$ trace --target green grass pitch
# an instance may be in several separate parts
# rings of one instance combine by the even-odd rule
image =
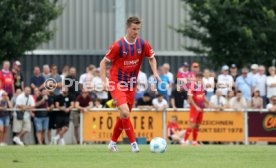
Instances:
[[[252,146],[224,145],[222,146],[208,145],[196,147],[183,147],[176,145],[169,145],[167,151],[162,154],[156,154],[149,152],[149,145],[140,145],[141,153],[131,153],[129,145],[118,145],[120,151],[116,153],[111,153],[107,151],[107,145],[85,145],[81,146],[73,145],[68,145],[66,146],[30,146],[24,147],[14,146],[0,147],[0,167],[3,168],[80,168],[159,168],[238,168],[276,168],[276,162],[275,156],[276,152],[276,146]]]

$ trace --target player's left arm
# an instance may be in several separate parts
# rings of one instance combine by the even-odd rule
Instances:
[[[154,51],[150,45],[146,40],[145,43],[145,55],[148,57],[150,66],[154,76],[154,78],[160,82],[162,82],[159,76],[157,69],[157,62],[154,56],[155,56],[155,52]]]

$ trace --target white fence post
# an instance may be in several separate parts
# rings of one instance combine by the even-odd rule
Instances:
[[[246,108],[244,112],[244,144],[247,145],[249,144],[248,139],[248,109]]]

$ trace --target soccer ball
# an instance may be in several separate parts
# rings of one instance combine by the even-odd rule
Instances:
[[[165,152],[167,147],[167,143],[165,139],[159,137],[155,137],[157,138],[152,139],[150,143],[150,151],[154,153],[163,153]]]

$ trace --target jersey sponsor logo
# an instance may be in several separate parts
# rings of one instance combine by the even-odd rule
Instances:
[[[124,62],[124,66],[128,66],[135,65],[139,62],[139,59],[135,59],[137,60],[125,61]]]

